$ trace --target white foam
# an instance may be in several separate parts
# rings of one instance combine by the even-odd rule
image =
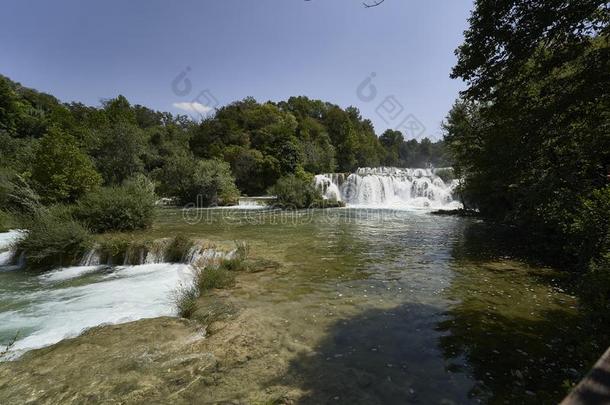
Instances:
[[[182,283],[188,283],[192,278],[192,268],[187,264],[147,264],[135,266],[118,267],[95,283],[79,286],[60,288],[53,288],[47,284],[47,288],[20,295],[20,309],[0,312],[0,334],[8,335],[12,331],[24,331],[28,334],[17,341],[9,354],[9,358],[16,358],[25,351],[50,345],[66,338],[77,336],[85,329],[104,324],[114,324],[155,317],[175,314],[175,310],[171,297],[172,292]],[[55,271],[46,276],[46,280],[64,280],[82,275],[97,268],[80,266]]]
[[[21,230],[11,230],[7,232],[0,233],[0,267],[2,267],[0,271],[4,271],[13,270],[20,266],[9,266],[13,255],[13,251],[11,249],[12,244],[20,238],[25,232]]]
[[[0,233],[0,250],[8,249],[11,245],[11,244],[17,240],[23,235],[24,231],[20,230],[9,230],[8,232],[4,232]]]
[[[0,266],[5,266],[9,265],[12,257],[12,252],[10,251],[3,251],[5,252],[0,252]]]
[[[41,280],[51,282],[63,281],[72,279],[77,278],[90,273],[94,272],[100,269],[105,267],[102,266],[73,266],[75,267],[60,268],[41,275],[39,277]]]

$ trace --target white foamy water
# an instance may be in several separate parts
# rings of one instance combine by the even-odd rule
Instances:
[[[315,185],[322,189],[324,198],[337,200],[345,202],[349,207],[362,208],[423,209],[454,209],[461,208],[463,204],[453,199],[453,193],[458,184],[457,179],[446,183],[436,174],[434,169],[420,169],[384,167],[377,168],[360,168],[354,173],[350,174],[336,173],[315,175]]]
[[[73,267],[62,268],[48,272],[39,276],[40,280],[48,282],[52,282],[63,281],[72,279],[80,277],[87,274],[93,273],[99,270],[104,268],[104,266],[75,266]]]
[[[13,253],[10,249],[13,242],[17,241],[22,235],[24,231],[16,230],[10,230],[12,231],[0,233],[0,266],[7,266],[11,260]],[[0,271],[2,271],[1,267]]]
[[[19,338],[9,353],[9,358],[16,358],[26,351],[50,345],[64,339],[79,335],[83,330],[103,324],[117,324],[141,319],[175,314],[172,298],[172,293],[180,284],[189,282],[192,278],[192,268],[186,264],[144,264],[144,265],[116,267],[111,269],[98,266],[79,266],[60,269],[38,276],[30,275],[19,272],[4,273],[3,277],[12,277],[6,280],[0,279],[0,336],[2,341],[7,341],[19,331]]]
[[[11,230],[9,231],[0,233],[0,250],[5,249],[6,249],[23,234],[23,231],[17,230]]]

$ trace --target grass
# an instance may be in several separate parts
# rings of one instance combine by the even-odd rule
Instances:
[[[194,283],[189,285],[183,285],[179,287],[174,292],[174,303],[178,311],[180,317],[188,319],[192,317],[195,312],[198,308],[197,301],[200,296],[200,291]]]
[[[190,319],[194,318],[194,314],[199,310],[198,300],[204,293],[214,289],[221,289],[233,286],[235,282],[235,274],[229,270],[224,264],[223,260],[220,264],[208,267],[202,266],[195,267],[195,273],[194,280],[190,283],[186,285],[182,285],[175,290],[173,294],[174,304],[178,312],[179,316]],[[198,320],[208,324],[212,316],[209,314]]]
[[[229,260],[223,260],[217,265],[204,268],[197,268],[195,276],[195,284],[201,293],[203,293],[215,289],[222,289],[232,287],[235,283],[235,275],[228,265]]]
[[[204,311],[198,306],[199,299],[203,294],[216,289],[231,288],[235,283],[236,273],[244,271],[257,272],[269,269],[275,269],[279,267],[279,263],[269,260],[250,258],[250,247],[247,243],[236,241],[234,254],[230,258],[225,258],[214,264],[204,263],[195,264],[193,281],[189,284],[180,286],[174,293],[173,299],[179,315],[184,318],[196,319],[205,324],[209,324],[227,312],[227,308],[218,308],[208,305]]]
[[[249,254],[249,247],[247,243],[243,242],[236,242],[236,252],[234,257],[222,259],[217,264],[209,265],[206,263],[200,263],[193,266],[195,272],[193,281],[187,285],[180,286],[174,293],[173,299],[179,315],[184,318],[192,318],[199,308],[197,302],[200,297],[205,293],[215,289],[223,289],[232,287],[235,283],[235,273],[244,269],[244,263]],[[209,323],[212,318],[215,318],[214,311],[210,312],[209,307],[205,315],[200,315],[199,320],[205,323]],[[175,244],[180,245],[186,245],[186,241],[181,239]]]

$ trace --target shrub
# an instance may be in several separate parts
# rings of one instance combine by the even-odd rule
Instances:
[[[582,199],[580,207],[575,216],[568,236],[571,240],[567,245],[567,250],[573,257],[577,257],[580,264],[585,267],[589,264],[591,260],[597,260],[605,254],[610,246],[609,239],[610,241],[610,185],[604,188],[596,190],[587,198]]]
[[[298,176],[291,174],[279,179],[277,183],[268,191],[277,197],[276,206],[283,208],[288,208],[297,209],[313,207],[322,205],[322,197],[321,190],[317,189],[312,181],[302,176]]]
[[[111,231],[128,231],[147,228],[151,226],[154,218],[155,198],[154,189],[149,181],[143,176],[125,182],[122,186],[116,186],[100,188],[86,195],[77,205],[74,211],[75,217],[84,222],[93,232],[100,233]]]
[[[610,320],[610,252],[606,252],[600,259],[592,261],[583,279],[582,284],[583,297],[597,316],[601,316],[606,322]]]
[[[165,254],[165,260],[172,263],[179,263],[184,262],[185,258],[194,244],[191,239],[183,235],[177,235],[170,241],[167,247]]]
[[[223,260],[219,265],[196,269],[195,282],[200,291],[203,292],[215,289],[227,288],[233,286],[235,282],[235,275],[230,271],[226,261]]]
[[[197,160],[190,156],[177,156],[174,160],[167,162],[165,167],[156,175],[161,184],[161,190],[165,195],[178,198],[181,204],[195,203],[202,206],[219,205],[227,205],[236,203],[239,195],[229,164],[223,161],[213,159],[209,160]]]
[[[41,206],[39,195],[33,189],[25,178],[8,169],[0,169],[0,209],[16,213],[30,213]]]
[[[13,221],[12,216],[8,213],[4,211],[0,210],[0,232],[5,232],[9,230],[13,227]]]
[[[130,250],[133,252],[134,241],[127,236],[123,235],[112,236],[112,237],[103,239],[100,244],[99,251],[100,249],[100,259],[101,263],[105,263],[111,265],[115,265],[122,264],[126,262],[131,263],[141,263],[130,261],[130,257],[128,257]]]
[[[73,265],[91,245],[91,235],[82,225],[71,217],[69,211],[62,206],[46,209],[40,209],[31,217],[26,225],[27,232],[15,245],[16,251],[24,254],[26,265],[30,268],[47,268],[57,266]]]

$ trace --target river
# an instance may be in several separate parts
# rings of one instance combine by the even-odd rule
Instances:
[[[272,377],[254,378],[259,370],[241,366],[238,371],[224,371],[250,377],[231,390],[237,398],[275,383],[299,388],[302,403],[553,403],[562,398],[605,349],[604,333],[595,331],[580,310],[577,298],[567,291],[561,273],[520,260],[497,227],[474,218],[431,215],[429,210],[412,207],[398,210],[350,208],[302,211],[207,209],[189,211],[162,209],[149,236],[183,235],[228,245],[233,240],[249,241],[253,255],[281,262],[281,268],[247,276],[229,294],[240,306],[251,308],[276,320],[273,328],[256,331],[263,341],[266,336],[272,354],[262,359]],[[172,289],[189,277],[189,265],[163,264],[132,266],[90,266],[61,269],[39,275],[4,266],[0,274],[0,340],[6,341],[19,332],[12,358],[30,349],[49,345],[95,325],[175,314],[171,298]],[[279,362],[285,365],[275,370],[272,364]],[[0,240],[7,240],[16,235],[3,235]]]

